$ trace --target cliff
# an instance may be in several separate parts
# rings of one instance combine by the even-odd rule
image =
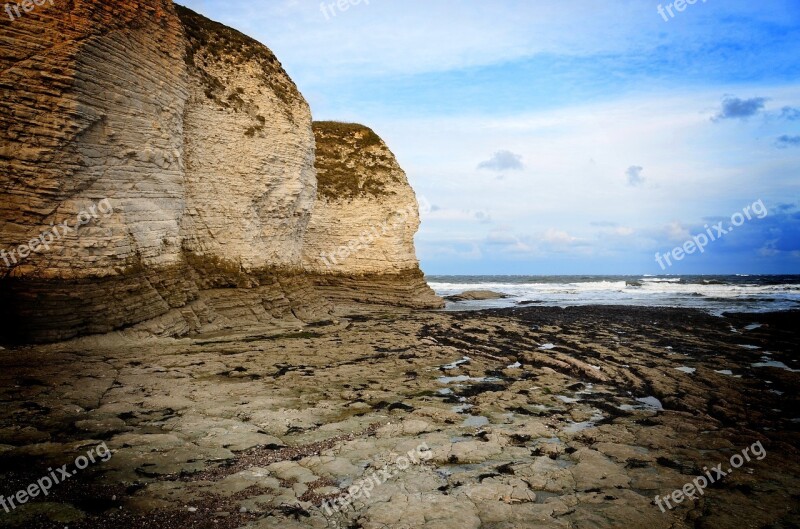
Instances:
[[[189,83],[183,58],[183,29],[168,0],[149,0],[136,2],[76,2],[68,12],[62,5],[46,3],[11,23],[3,23],[2,30],[0,139],[0,247],[9,253],[0,290],[0,307],[5,334],[27,340],[55,340],[83,334],[106,332],[161,316],[174,308],[190,306],[197,300],[197,288],[188,278],[181,256],[180,222],[185,202],[183,187],[183,118]],[[79,214],[105,198],[109,200],[114,212],[69,231]],[[70,223],[47,244],[25,258],[26,244],[64,221]]]
[[[414,236],[420,226],[419,209],[415,194],[395,157],[386,144],[370,129],[362,125],[333,122],[315,122],[313,128],[316,140],[316,163],[318,190],[314,213],[305,236],[303,260],[305,268],[317,275],[315,282],[327,297],[335,301],[350,301],[394,304],[422,308],[437,308],[443,306],[442,300],[435,295],[425,282],[415,253]]]
[[[4,339],[48,341],[124,329],[149,334],[177,336],[229,327],[291,321],[310,322],[329,317],[331,308],[305,265],[304,242],[317,195],[314,135],[309,107],[270,49],[242,34],[164,0],[125,0],[111,3],[89,0],[63,5],[46,3],[1,28],[0,83],[3,94],[0,118],[0,315]]]
[[[302,243],[317,193],[310,108],[273,53],[265,46],[236,31],[209,20],[185,8],[175,6],[186,31],[185,60],[189,75],[189,93],[183,119],[186,201],[181,223],[182,243],[186,259],[196,273],[202,301],[214,311],[239,324],[264,322],[295,317],[307,322],[326,317],[331,307],[317,295],[302,267]]]

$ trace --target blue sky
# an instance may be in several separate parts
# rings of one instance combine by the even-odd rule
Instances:
[[[342,0],[345,11],[310,0],[185,0],[186,6],[255,37],[273,50],[310,103],[315,118],[365,123],[383,137],[396,155],[425,206],[416,249],[427,274],[655,274],[664,272],[655,259],[717,223],[761,200],[769,214],[753,219],[670,267],[669,273],[800,273],[800,3],[796,0],[698,0],[667,21],[658,12],[659,1],[535,0]]]

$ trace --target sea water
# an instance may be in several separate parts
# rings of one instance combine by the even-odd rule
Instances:
[[[717,315],[727,312],[750,312],[755,313],[781,311],[800,308],[800,276],[752,276],[744,275],[722,276],[664,276],[429,276],[425,279],[440,297],[457,294],[467,290],[490,290],[509,295],[507,299],[458,302],[449,302],[445,310],[468,310],[513,307],[524,305],[537,306],[560,306],[612,305],[697,308]]]

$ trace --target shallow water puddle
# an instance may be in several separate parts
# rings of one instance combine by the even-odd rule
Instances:
[[[441,366],[441,369],[446,370],[450,370],[455,369],[462,365],[470,362],[471,358],[464,356],[462,359],[454,361],[452,363]]]
[[[664,409],[660,400],[652,395],[647,397],[634,399],[641,404],[637,405],[631,405],[627,404],[619,406],[619,409],[625,411],[644,410],[663,411]]]
[[[496,377],[471,377],[467,375],[460,375],[458,376],[452,376],[448,377],[446,376],[438,377],[437,381],[442,384],[460,383],[467,382],[473,382],[477,383],[488,382],[499,382],[502,380]]]
[[[650,396],[642,398],[637,398],[636,401],[642,403],[645,407],[659,410],[664,410],[663,406],[660,400],[653,396]]]
[[[439,467],[436,471],[436,473],[446,478],[455,474],[464,473],[468,473],[483,472],[485,469],[501,465],[506,463],[509,461],[502,461],[488,460],[482,463],[466,463],[446,464]]]
[[[764,356],[761,362],[750,364],[754,367],[760,368],[767,367],[771,367],[776,368],[783,369],[790,372],[800,372],[800,370],[796,370],[789,367],[784,363],[779,361],[772,360],[768,357]]]
[[[487,425],[490,421],[487,417],[481,416],[469,415],[462,424],[462,426],[471,427],[479,427]]]
[[[605,418],[603,414],[600,410],[594,409],[592,417],[588,421],[575,422],[571,422],[563,431],[567,433],[578,433],[585,430],[596,426],[597,423]]]
[[[474,381],[480,380],[481,379],[472,378],[467,375],[461,375],[457,376],[448,377],[444,376],[438,378],[437,381],[442,384],[461,383],[461,382]]]

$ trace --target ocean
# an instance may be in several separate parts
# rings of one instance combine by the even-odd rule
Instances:
[[[428,282],[439,296],[455,295],[467,290],[489,290],[509,295],[507,299],[480,301],[448,302],[446,310],[470,310],[512,307],[524,305],[557,306],[613,305],[692,308],[718,315],[727,312],[761,313],[800,309],[800,275],[787,275],[653,276],[587,276],[426,276]]]

